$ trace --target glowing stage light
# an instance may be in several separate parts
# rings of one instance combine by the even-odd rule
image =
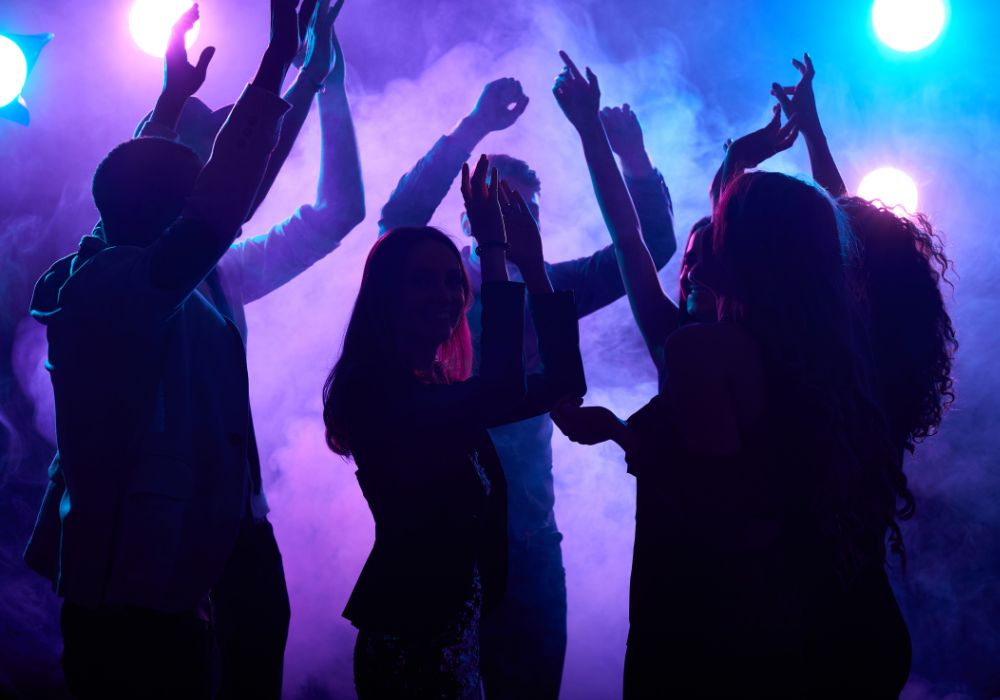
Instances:
[[[943,0],[875,0],[872,9],[872,20],[874,29],[880,40],[893,49],[902,52],[914,52],[929,46],[938,38],[945,24],[946,12]]]
[[[6,106],[20,95],[27,77],[28,70],[27,61],[23,53],[16,43],[7,37],[0,35],[0,107]]]
[[[171,29],[179,17],[194,4],[189,0],[136,0],[129,13],[129,28],[132,36],[138,46],[146,53],[156,57],[164,57]],[[196,22],[191,30],[187,33],[185,42],[188,49],[195,42],[201,22]]]
[[[8,33],[0,36],[0,119],[7,119],[26,126],[30,122],[30,117],[27,105],[21,93],[37,61],[39,54],[46,44],[53,39],[53,34],[49,33],[30,35]]]
[[[870,201],[877,201],[892,209],[896,213],[903,216],[916,213],[918,204],[918,192],[916,184],[912,178],[900,170],[890,167],[883,167],[868,173],[859,184],[857,193],[861,197]]]

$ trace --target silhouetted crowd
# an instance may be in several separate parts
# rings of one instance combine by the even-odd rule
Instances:
[[[375,523],[375,542],[343,614],[358,630],[353,674],[359,698],[558,698],[567,640],[566,580],[553,504],[552,426],[579,444],[617,443],[638,486],[623,694],[627,698],[896,698],[910,673],[910,638],[886,575],[887,558],[906,559],[899,523],[915,513],[903,456],[935,431],[953,395],[950,371],[957,342],[942,294],[950,264],[927,218],[850,196],[829,150],[814,101],[812,59],[795,60],[797,85],[773,84],[774,116],[764,127],[730,142],[710,187],[708,213],[690,229],[675,304],[657,275],[676,251],[670,193],[645,150],[641,125],[629,106],[602,108],[598,77],[563,53],[552,94],[579,138],[610,240],[589,257],[549,264],[539,226],[540,179],[526,162],[503,154],[471,158],[481,138],[515,124],[529,103],[518,81],[507,77],[487,84],[474,108],[404,176],[384,206],[337,362],[322,389],[328,448],[352,462]],[[278,288],[330,253],[366,218],[361,169],[346,91],[344,57],[334,29],[343,0],[271,0],[271,34],[256,73],[234,105],[214,111],[195,98],[215,49],[189,62],[183,39],[199,17],[196,4],[172,28],[161,95],[132,138],[113,149],[94,173],[93,194],[101,219],[74,254],[55,262],[36,284],[30,313],[48,329],[48,364],[55,396],[58,452],[25,559],[62,597],[63,668],[71,691],[79,698],[279,698],[290,608],[279,549],[270,524],[249,398],[244,305]],[[626,295],[658,378],[658,394],[627,420],[589,404],[577,320]],[[241,228],[266,196],[316,100],[323,149],[316,198],[262,236],[240,238]],[[465,207],[459,218],[468,247],[427,224],[458,176]],[[809,151],[813,182],[757,168],[802,137]],[[280,90],[293,63],[301,67],[287,92]]]

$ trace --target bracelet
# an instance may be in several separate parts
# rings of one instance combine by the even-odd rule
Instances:
[[[481,257],[483,248],[490,247],[500,247],[505,251],[509,251],[509,243],[505,241],[487,241],[478,244],[475,248],[476,255]]]

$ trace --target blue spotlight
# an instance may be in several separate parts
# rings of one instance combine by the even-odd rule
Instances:
[[[26,125],[29,123],[29,112],[21,93],[42,49],[53,37],[51,33],[35,35],[0,34],[0,117]]]
[[[946,8],[943,0],[875,0],[872,9],[872,21],[874,29],[879,39],[892,49],[902,52],[914,52],[927,47],[937,39],[944,27],[946,16]]]

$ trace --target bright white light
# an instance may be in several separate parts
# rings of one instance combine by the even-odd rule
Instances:
[[[20,95],[27,77],[27,63],[23,53],[16,43],[7,37],[0,35],[0,107],[6,106]]]
[[[164,57],[172,26],[182,14],[190,8],[193,3],[189,0],[136,0],[129,13],[129,30],[138,47],[148,54],[157,57]],[[187,34],[185,43],[188,48],[195,42],[199,29],[199,20]]]
[[[892,49],[903,52],[912,52],[925,48],[935,41],[944,27],[946,12],[943,0],[875,0],[872,9],[872,21],[877,36]]]
[[[883,167],[868,173],[862,180],[857,191],[859,196],[870,201],[878,201],[890,208],[899,215],[916,214],[918,203],[918,192],[916,184],[912,178],[900,170],[890,167]]]

